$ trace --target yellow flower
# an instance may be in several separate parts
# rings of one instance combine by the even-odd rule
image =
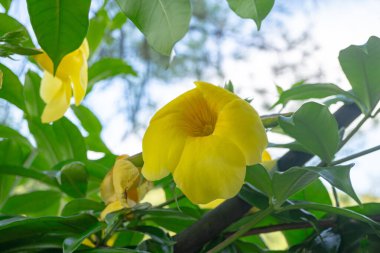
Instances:
[[[271,156],[267,150],[264,150],[262,154],[262,160],[261,164],[268,169],[272,168],[274,164],[273,165],[273,161],[275,163],[276,162],[272,160]],[[215,208],[225,201],[225,199],[217,199],[205,204],[200,204],[199,206],[204,209],[213,209]]]
[[[103,181],[100,188],[101,196],[103,200],[107,205],[107,206],[103,211],[101,215],[102,220],[109,213],[114,211],[119,210],[125,207],[131,207],[135,205],[145,196],[146,192],[152,188],[152,183],[144,179],[141,175],[139,170],[133,163],[128,160],[128,156],[124,155],[117,158],[113,168],[106,176]]]
[[[89,56],[89,48],[86,38],[80,47],[76,50],[66,55],[60,63],[54,77],[53,74],[53,63],[46,53],[39,54],[34,56],[39,65],[44,69],[44,75],[41,83],[40,92],[41,97],[46,104],[42,116],[42,122],[47,123],[57,120],[62,117],[69,107],[72,94],[74,94],[75,104],[79,106],[85,95],[88,81],[87,68],[87,60]]]
[[[260,162],[262,153],[267,145],[267,137],[259,116],[256,112],[248,103],[229,91],[205,82],[195,82],[197,87],[181,95],[159,110],[153,117],[143,139],[143,153],[144,165],[141,173],[149,180],[158,180],[172,173],[176,184],[193,203],[206,203],[219,198],[227,199],[236,195],[240,189],[244,181],[246,166]]]

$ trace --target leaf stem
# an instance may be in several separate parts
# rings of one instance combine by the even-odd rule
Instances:
[[[175,198],[170,199],[154,207],[157,208],[161,208],[168,205],[173,203],[185,197],[185,195],[183,194],[181,194]]]
[[[208,251],[206,252],[209,253],[215,253],[220,251],[229,245],[247,232],[255,225],[267,216],[271,214],[274,210],[272,206],[269,206],[269,207],[256,213],[252,220],[247,223],[241,227],[238,231],[233,234],[216,246]]]
[[[340,204],[338,194],[336,188],[337,187],[332,186],[332,190],[336,206],[336,207],[340,207]]]
[[[339,150],[340,149],[354,136],[361,127],[371,116],[370,115],[372,114],[368,113],[370,114],[364,116],[363,118],[352,130],[342,141],[340,145],[340,146]]]
[[[358,157],[360,157],[367,154],[374,152],[378,150],[380,150],[380,145],[378,145],[373,147],[362,151],[348,156],[338,160],[331,162],[330,165],[332,166],[343,163],[347,161],[349,161]]]

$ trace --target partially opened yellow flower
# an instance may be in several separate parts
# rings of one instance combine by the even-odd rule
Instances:
[[[53,63],[49,57],[45,52],[34,56],[39,65],[44,69],[44,75],[41,83],[40,92],[41,97],[46,104],[42,116],[42,122],[46,123],[57,120],[62,117],[69,107],[72,94],[74,94],[75,102],[76,106],[80,104],[84,97],[86,92],[88,79],[87,70],[87,60],[89,56],[89,48],[86,38],[80,47],[76,50],[66,55],[60,63],[54,77],[53,72]]]
[[[262,153],[267,145],[267,137],[259,116],[256,112],[248,103],[229,91],[205,82],[195,82],[197,87],[181,95],[159,110],[151,120],[143,139],[143,153],[144,165],[142,171],[143,175],[149,180],[157,180],[172,173],[176,184],[193,203],[206,203],[219,198],[227,199],[236,195],[240,189],[244,181],[246,166],[260,162]]]
[[[152,183],[144,179],[140,173],[139,169],[131,162],[127,159],[128,155],[124,155],[118,157],[111,171],[109,171],[105,178],[104,178],[100,188],[101,196],[103,200],[108,206],[103,211],[101,215],[102,220],[109,213],[127,207],[131,207],[137,204],[152,187]]]

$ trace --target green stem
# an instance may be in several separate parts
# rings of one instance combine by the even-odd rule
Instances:
[[[377,146],[370,148],[354,154],[348,156],[338,160],[331,162],[330,165],[332,166],[343,163],[347,161],[349,161],[358,157],[360,157],[367,154],[371,153],[375,151],[380,150],[380,145],[377,145]]]
[[[364,117],[355,127],[342,141],[339,149],[343,147],[354,135],[361,127],[371,116],[370,115],[372,114],[367,114],[369,115],[365,115]]]
[[[247,232],[259,222],[267,216],[271,214],[274,210],[272,206],[271,206],[266,209],[260,211],[256,213],[252,220],[247,223],[244,225],[236,232],[230,236],[225,240],[213,248],[206,252],[209,253],[215,253],[220,251],[232,243]]]
[[[181,194],[175,198],[170,199],[165,202],[162,203],[154,207],[157,208],[161,208],[168,205],[173,203],[185,197],[185,195]]]
[[[340,207],[340,204],[337,191],[335,187],[333,186],[332,185],[332,190],[336,206],[336,207]]]

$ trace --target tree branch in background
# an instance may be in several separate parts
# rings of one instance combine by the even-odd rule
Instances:
[[[236,196],[237,197],[227,200],[217,207],[209,212],[201,219],[175,236],[176,243],[173,250],[177,253],[190,253],[197,252],[209,241],[217,237],[224,229],[244,216],[252,207],[252,206]],[[279,171],[284,171],[295,166],[302,166],[314,156],[303,152],[294,151],[290,151],[278,160],[277,166]],[[338,123],[339,128],[346,128],[362,113],[356,104],[346,104],[334,113],[334,115]]]

